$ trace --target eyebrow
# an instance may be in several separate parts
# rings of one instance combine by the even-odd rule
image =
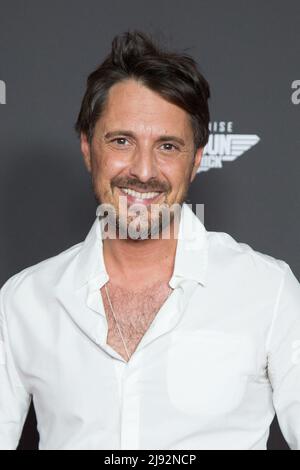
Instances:
[[[109,139],[116,136],[120,135],[128,137],[136,138],[135,134],[133,132],[126,130],[117,130],[115,131],[108,132],[104,135],[104,139],[108,140]],[[162,135],[158,137],[157,141],[160,142],[172,141],[176,142],[181,145],[185,146],[185,141],[179,137],[172,135]]]

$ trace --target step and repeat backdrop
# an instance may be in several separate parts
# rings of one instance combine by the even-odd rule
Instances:
[[[300,280],[299,218],[300,200],[300,1],[252,0],[213,0],[157,1],[45,0],[0,0],[0,282],[1,286],[11,276],[24,268],[56,254],[84,239],[95,217],[95,202],[89,178],[84,166],[74,126],[88,75],[103,59],[110,49],[111,41],[115,35],[128,30],[137,29],[149,33],[165,47],[193,55],[211,86],[210,108],[211,112],[210,136],[199,171],[190,189],[188,203],[204,203],[204,222],[208,230],[227,232],[237,240],[248,244],[256,250],[286,261]],[[19,449],[38,449],[38,435],[34,410],[31,406],[20,444]],[[272,426],[269,442],[269,449],[286,449],[286,445],[275,420]]]

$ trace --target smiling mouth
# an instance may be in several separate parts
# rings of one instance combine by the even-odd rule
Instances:
[[[127,196],[128,200],[132,202],[136,202],[137,201],[145,203],[154,201],[155,200],[161,195],[164,193],[160,191],[144,192],[139,192],[134,190],[130,188],[122,187],[118,187],[118,188],[123,195]]]

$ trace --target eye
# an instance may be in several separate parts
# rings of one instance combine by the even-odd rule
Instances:
[[[173,144],[171,143],[165,143],[161,146],[165,147],[164,150],[170,151],[175,150],[179,150],[179,148]]]
[[[129,141],[125,138],[124,138],[118,137],[120,138],[116,138],[112,140],[112,142],[116,142],[119,145],[124,146],[126,142],[127,142]]]

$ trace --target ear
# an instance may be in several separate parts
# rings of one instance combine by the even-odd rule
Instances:
[[[88,140],[87,135],[83,133],[81,133],[81,139],[80,137],[81,143],[81,151],[83,155],[85,165],[89,173],[91,173],[92,168],[91,161],[91,157],[90,144]]]
[[[204,147],[200,147],[202,148],[198,148],[194,157],[193,167],[191,175],[190,181],[191,183],[194,179],[196,175],[200,165],[204,149]]]

